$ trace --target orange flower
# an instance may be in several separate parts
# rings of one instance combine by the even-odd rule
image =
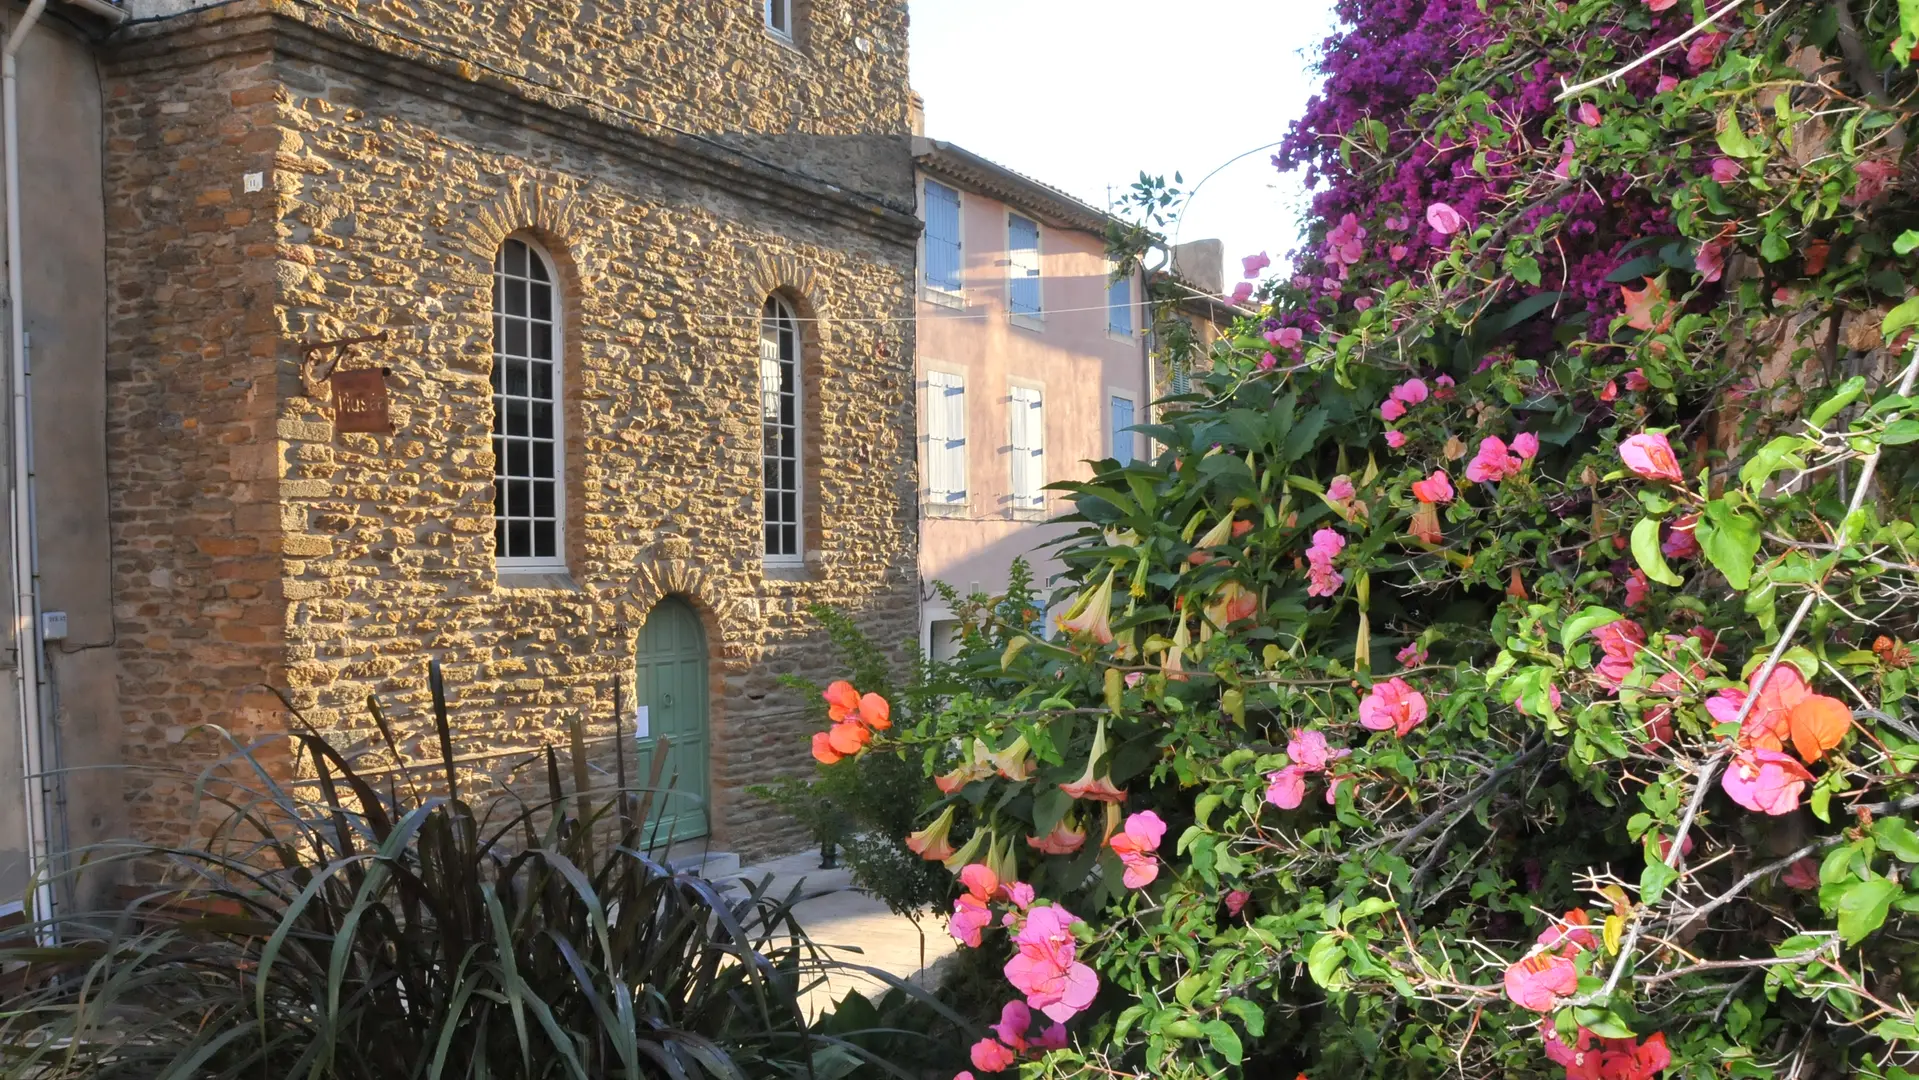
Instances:
[[[1068,820],[1063,818],[1046,837],[1029,837],[1026,841],[1029,846],[1044,854],[1053,855],[1064,855],[1076,853],[1085,844],[1086,836],[1084,831],[1070,826]]]
[[[1258,613],[1258,597],[1244,588],[1239,582],[1229,581],[1220,587],[1214,595],[1213,602],[1205,610],[1206,618],[1215,626],[1222,630],[1242,620],[1253,618]]]
[[[1115,787],[1111,781],[1109,773],[1096,773],[1099,761],[1106,751],[1105,718],[1101,717],[1097,724],[1095,740],[1084,775],[1075,782],[1059,784],[1060,789],[1076,800],[1082,799],[1114,803],[1122,802],[1126,797],[1126,792]]]
[[[859,711],[861,706],[861,696],[851,683],[842,680],[833,682],[822,695],[829,706],[829,718],[835,723],[840,723]]]
[[[812,739],[812,753],[816,760],[825,765],[835,764],[843,760],[844,756],[832,747],[828,732],[823,731],[814,733]]]
[[[1841,743],[1853,724],[1853,714],[1844,703],[1832,697],[1814,694],[1792,707],[1787,715],[1793,747],[1806,762],[1815,763]]]
[[[872,739],[872,733],[866,726],[853,720],[835,724],[827,734],[829,744],[833,750],[844,756],[851,756],[859,753]]]
[[[1675,315],[1665,291],[1663,279],[1645,277],[1646,288],[1636,292],[1624,286],[1620,287],[1625,311],[1629,318],[1628,324],[1630,328],[1648,332],[1662,331],[1670,327]],[[1662,306],[1666,308],[1663,318],[1654,323],[1654,310]]]
[[[1436,506],[1429,503],[1419,503],[1415,509],[1409,527],[1409,536],[1425,544],[1437,545],[1443,542],[1443,537],[1438,520]]]
[[[857,717],[874,730],[883,731],[890,729],[890,705],[886,699],[877,693],[868,693],[859,698]]]

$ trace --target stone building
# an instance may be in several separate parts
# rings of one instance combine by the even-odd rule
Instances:
[[[408,758],[433,756],[425,692],[429,657],[448,674],[457,750],[473,771],[499,780],[583,714],[610,770],[615,680],[626,685],[628,761],[637,723],[672,740],[678,838],[710,837],[751,856],[807,841],[741,789],[808,764],[806,706],[778,676],[831,676],[836,662],[806,608],[827,602],[852,612],[880,642],[908,642],[917,624],[914,344],[915,218],[904,0],[570,0],[554,3],[132,0],[133,19],[98,44],[105,266],[104,441],[118,681],[116,790],[139,838],[177,838],[193,826],[192,778],[216,749],[203,724],[250,738],[285,730],[291,719],[269,686],[285,687],[308,723],[350,739],[371,734],[370,694],[415,742]],[[343,433],[335,362],[385,390],[390,433]]]

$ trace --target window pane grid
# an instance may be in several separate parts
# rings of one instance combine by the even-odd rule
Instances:
[[[763,494],[765,555],[770,560],[797,561],[801,558],[801,477],[799,354],[797,320],[787,306],[777,299],[769,299],[763,312],[760,385],[763,429]]]
[[[492,446],[495,460],[496,553],[502,564],[559,566],[561,562],[562,504],[558,392],[560,378],[554,315],[557,307],[552,277],[543,258],[522,241],[508,240],[496,258],[495,289]]]

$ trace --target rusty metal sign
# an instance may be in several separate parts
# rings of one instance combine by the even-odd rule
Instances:
[[[334,370],[329,377],[335,406],[335,434],[352,433],[392,434],[384,369],[375,367],[350,370]]]

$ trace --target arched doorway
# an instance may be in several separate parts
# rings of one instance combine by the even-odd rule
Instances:
[[[638,783],[645,784],[659,738],[668,739],[668,753],[645,838],[662,844],[703,837],[709,833],[709,684],[706,636],[697,612],[683,599],[669,597],[654,607],[638,637],[635,675],[636,705],[645,710],[646,736],[638,741]]]

